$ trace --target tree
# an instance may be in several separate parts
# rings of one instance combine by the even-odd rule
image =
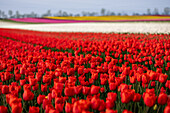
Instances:
[[[120,16],[123,14],[119,13],[116,15]]]
[[[9,10],[8,13],[10,17],[11,19],[13,14],[12,10]]]
[[[87,16],[88,13],[84,11],[82,13],[83,16]]]
[[[104,16],[105,15],[105,11],[106,11],[103,7],[101,10],[101,15]]]
[[[62,16],[62,11],[60,9],[57,14],[57,16]]]
[[[51,10],[47,10],[47,16],[51,16]]]
[[[1,17],[4,18],[5,18],[5,12],[3,11],[1,11]]]
[[[75,14],[76,17],[79,17],[81,15],[79,14]]]
[[[2,11],[0,9],[0,19],[2,16]]]
[[[16,11],[16,15],[15,13],[16,18],[19,18],[20,16],[19,11]]]
[[[111,12],[110,15],[115,15],[115,13],[113,12]]]
[[[64,11],[63,14],[63,16],[68,16],[67,12]]]
[[[169,15],[170,13],[170,7],[165,7],[164,9],[164,13],[165,15]]]
[[[158,9],[156,8],[154,8],[153,14],[155,15],[159,15]]]
[[[147,9],[147,15],[151,15],[151,10],[149,9]]]

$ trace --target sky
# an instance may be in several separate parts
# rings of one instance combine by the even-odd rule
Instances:
[[[107,10],[112,11],[116,13],[123,13],[132,14],[133,12],[138,13],[146,13],[147,9],[150,8],[152,12],[155,9],[153,8],[157,8],[160,13],[162,13],[164,8],[166,7],[170,7],[170,0],[0,0],[0,10],[5,11],[7,14],[8,10],[10,10],[14,11],[18,10],[21,14],[25,13],[29,13],[33,11],[39,14],[45,13],[46,11],[50,9],[53,14],[57,13],[60,10],[65,11],[69,13],[74,13],[72,14],[81,13],[82,11],[95,12],[100,12],[102,8],[105,8]]]

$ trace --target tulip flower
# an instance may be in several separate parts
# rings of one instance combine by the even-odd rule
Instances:
[[[168,98],[167,94],[166,94],[162,92],[161,92],[158,97],[158,104],[163,105],[167,103]]]
[[[98,86],[92,85],[91,88],[91,94],[94,95],[98,94],[98,93],[100,89],[100,87]]]
[[[39,107],[31,106],[29,108],[29,113],[39,113],[40,109],[39,111]]]
[[[169,113],[170,111],[170,106],[166,106],[163,113]]]
[[[0,113],[7,113],[8,111],[7,107],[3,106],[0,106]]]
[[[29,89],[25,89],[23,95],[23,100],[28,101],[29,101],[33,100],[34,96],[34,95]]]

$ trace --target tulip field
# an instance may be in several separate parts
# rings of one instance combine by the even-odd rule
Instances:
[[[67,32],[47,32],[26,30],[16,29],[0,28],[0,113],[170,113],[170,34],[155,34],[133,33],[113,33]]]
[[[51,16],[40,18],[14,18],[8,19],[12,22],[13,20],[13,22],[28,23],[81,23],[98,22],[111,22],[109,23],[114,22],[145,22],[162,21],[169,22],[170,20],[170,16],[159,16],[161,15],[155,16],[157,15],[151,16],[147,16],[148,15],[144,16],[88,16],[74,17],[70,16],[66,17],[49,17]]]

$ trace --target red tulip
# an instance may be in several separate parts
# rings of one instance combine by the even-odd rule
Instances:
[[[108,109],[112,109],[114,107],[115,103],[116,102],[108,99],[106,99],[106,108]]]
[[[121,102],[124,103],[129,103],[134,97],[134,92],[135,94],[134,90],[126,89],[122,91],[121,94]]]
[[[0,113],[7,113],[8,111],[7,107],[3,106],[0,106]]]
[[[82,91],[82,86],[78,86],[76,87],[75,85],[74,90],[75,94],[77,95],[81,93]]]
[[[39,87],[39,84],[34,85],[36,86],[32,86],[33,91],[37,91]]]
[[[63,111],[64,104],[55,104],[55,109],[60,112],[64,112]]]
[[[39,95],[37,98],[37,102],[39,105],[43,103],[43,99],[45,99],[45,95]]]
[[[83,90],[83,95],[91,94],[90,93],[90,87],[85,87],[84,85]]]
[[[152,107],[155,103],[157,98],[154,93],[144,93],[143,95],[144,103],[147,105],[145,106]]]
[[[159,78],[159,82],[164,83],[166,82],[168,75],[162,74],[160,74]]]
[[[163,105],[167,103],[168,98],[167,94],[166,94],[162,92],[161,92],[158,97],[158,104]]]
[[[116,83],[111,82],[110,84],[109,82],[109,87],[111,91],[116,90],[117,87]]]
[[[74,96],[75,95],[74,88],[75,87],[68,87],[70,88],[66,87],[64,90],[65,95],[68,96]]]
[[[26,80],[24,79],[22,80],[20,80],[20,85],[23,86],[26,82]]]
[[[65,112],[68,113],[72,113],[72,105],[70,103],[66,103],[65,108]]]
[[[41,85],[41,90],[42,92],[46,92],[47,90],[47,84],[43,85],[42,83]]]
[[[100,90],[101,93],[104,93],[105,92],[105,88],[103,86]]]
[[[95,97],[94,96],[91,100],[91,105],[92,109],[98,110],[97,109],[99,108],[100,104],[100,99],[99,99]]]
[[[100,103],[98,110],[99,111],[104,111],[106,108],[106,102],[105,104],[104,100],[100,100],[99,104]]]
[[[125,109],[125,111],[124,109],[122,113],[133,113],[133,112]]]
[[[164,110],[164,113],[170,113],[170,106],[166,106]]]
[[[15,74],[15,80],[18,81],[21,79],[21,74]]]
[[[141,95],[139,93],[135,93],[133,99],[134,102],[139,102],[141,98]]]
[[[82,111],[81,106],[77,103],[79,102],[75,102],[73,105],[73,113],[81,113]]]
[[[28,101],[29,101],[33,100],[34,96],[34,95],[29,89],[25,89],[23,95],[23,100]]]
[[[37,79],[33,78],[31,78],[30,77],[29,82],[31,86],[35,86],[37,83]]]
[[[91,88],[91,94],[94,95],[98,94],[100,89],[100,87],[98,86],[92,85]]]
[[[117,94],[112,92],[108,92],[110,93],[107,93],[107,99],[113,102],[115,102],[117,98]]]
[[[106,113],[117,113],[117,110],[110,109],[106,109]]]
[[[57,91],[58,90],[62,91],[64,86],[64,84],[63,83],[59,83],[54,81],[54,87]]]
[[[6,94],[9,93],[9,87],[7,85],[3,85],[2,88],[2,94]]]
[[[15,103],[11,105],[12,111],[12,113],[22,113],[22,104],[20,103]]]
[[[40,112],[39,107],[31,106],[29,106],[29,113],[39,113]]]

